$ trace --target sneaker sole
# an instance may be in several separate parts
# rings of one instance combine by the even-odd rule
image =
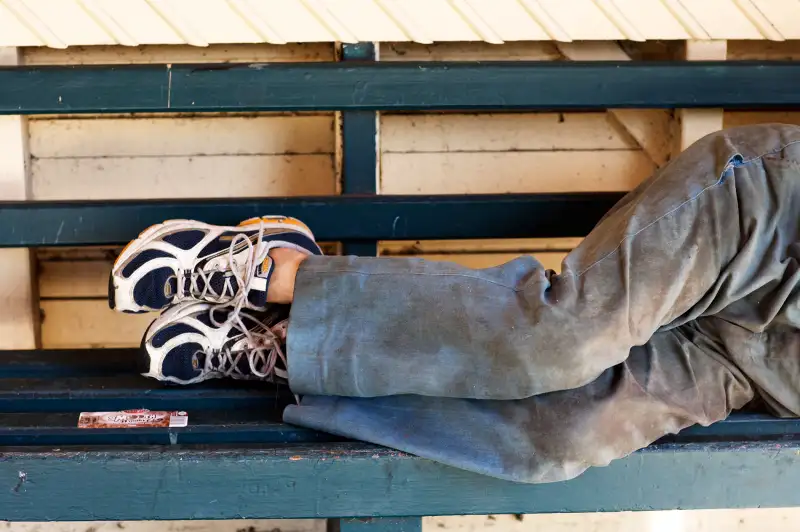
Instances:
[[[236,226],[218,226],[192,220],[182,219],[167,220],[160,224],[155,224],[140,232],[138,236],[124,247],[112,266],[109,276],[109,293],[108,297],[109,307],[113,310],[117,310],[115,296],[114,275],[119,265],[125,262],[137,253],[143,245],[154,239],[178,230],[204,229],[211,230],[234,231],[240,230],[244,227],[263,223],[266,229],[276,229],[288,226],[293,229],[303,233],[312,240],[316,240],[314,235],[306,225],[298,220],[281,218],[274,216],[266,216],[247,219]],[[122,312],[136,314],[150,312],[146,310],[136,311],[122,309]]]

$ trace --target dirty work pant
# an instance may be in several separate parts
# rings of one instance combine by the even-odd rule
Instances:
[[[533,258],[522,257],[499,267],[478,270],[447,263],[404,258],[313,257],[299,271],[288,336],[289,385],[304,396],[300,405],[287,408],[283,418],[288,422],[392,447],[468,470],[522,482],[547,482],[572,478],[591,466],[600,466],[692,424],[711,424],[758,396],[778,415],[800,415],[800,127],[768,125],[732,129],[703,138],[623,199],[565,260],[560,274],[547,271]]]

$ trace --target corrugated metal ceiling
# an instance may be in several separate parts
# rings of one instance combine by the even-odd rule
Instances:
[[[201,46],[217,43],[254,43],[388,41],[413,41],[423,43],[447,41],[483,41],[493,43],[524,40],[596,40],[759,39],[780,40],[800,38],[800,0],[0,0],[0,46],[45,46],[60,48],[76,45],[100,45],[187,44]]]

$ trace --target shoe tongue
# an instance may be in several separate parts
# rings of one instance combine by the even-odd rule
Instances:
[[[263,309],[267,304],[267,291],[269,280],[273,270],[273,263],[270,257],[266,257],[257,267],[253,278],[250,283],[248,295],[248,300],[251,305],[257,308]]]

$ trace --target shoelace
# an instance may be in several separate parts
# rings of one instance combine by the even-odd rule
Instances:
[[[264,223],[260,222],[256,245],[254,246],[250,238],[242,233],[235,235],[228,249],[228,264],[233,278],[227,276],[219,294],[211,285],[212,276],[216,274],[222,274],[223,270],[219,268],[208,271],[202,269],[194,271],[178,271],[176,276],[177,286],[177,300],[185,298],[183,287],[189,284],[187,292],[194,298],[202,300],[210,300],[220,305],[234,305],[237,313],[245,304],[249,285],[256,273],[258,262],[257,258],[261,256],[266,245],[263,240],[264,230]],[[240,242],[244,242],[247,248],[244,263],[236,262],[236,248]],[[232,278],[236,280],[237,288],[233,285]]]
[[[233,351],[229,349],[211,353],[204,353],[205,361],[203,371],[208,372],[216,372],[226,376],[232,376],[236,375],[247,376],[251,374],[260,378],[267,378],[273,375],[283,378],[287,378],[286,371],[276,366],[279,360],[287,368],[287,359],[281,344],[287,321],[285,320],[269,328],[255,318],[246,313],[235,316],[232,326],[242,332],[247,340],[247,347],[241,350]],[[243,357],[247,358],[250,374],[242,371],[238,366]],[[255,327],[249,328],[244,324],[243,317],[255,323]]]
[[[254,246],[250,238],[242,233],[235,235],[228,250],[228,263],[233,277],[237,283],[237,288],[232,287],[231,278],[226,278],[221,293],[217,294],[210,285],[211,276],[220,270],[207,272],[202,270],[189,273],[190,293],[201,298],[211,294],[217,303],[209,310],[210,321],[217,327],[229,326],[240,331],[246,338],[247,348],[235,352],[228,349],[214,353],[205,353],[204,370],[218,372],[226,376],[238,375],[248,376],[237,367],[242,358],[246,356],[251,374],[260,378],[267,378],[274,374],[282,378],[288,378],[287,372],[277,367],[279,359],[288,368],[286,355],[281,345],[287,324],[286,320],[271,326],[266,325],[248,313],[241,313],[247,301],[248,288],[256,274],[257,266],[266,246],[263,239],[265,227],[262,221],[259,225],[256,245]],[[244,263],[238,262],[236,248],[240,242],[244,242],[246,247]],[[215,310],[224,310],[228,312],[226,320],[218,321],[215,315]],[[183,287],[186,277],[178,273],[178,287]],[[248,328],[243,319],[244,317],[253,322],[256,326]],[[204,280],[202,290],[198,284],[198,279]]]

